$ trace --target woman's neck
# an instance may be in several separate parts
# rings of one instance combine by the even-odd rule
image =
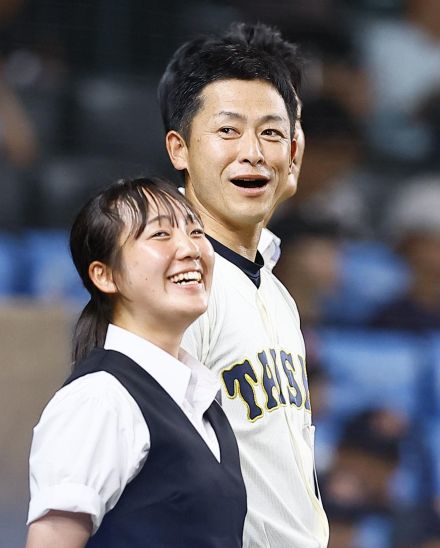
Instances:
[[[184,330],[173,330],[170,325],[165,328],[156,326],[153,328],[140,321],[135,321],[131,318],[121,315],[115,315],[112,321],[115,325],[124,329],[148,341],[171,355],[177,359]]]

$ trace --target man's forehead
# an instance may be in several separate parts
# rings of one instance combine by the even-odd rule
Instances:
[[[201,95],[203,96],[215,94],[216,92],[224,94],[225,91],[237,88],[245,89],[250,88],[259,87],[263,90],[264,88],[266,94],[272,92],[278,95],[284,101],[276,87],[272,82],[258,78],[251,79],[233,78],[222,78],[211,81],[204,86],[201,91]]]
[[[248,111],[252,109],[256,109],[262,112],[264,116],[277,117],[287,120],[289,119],[286,105],[283,98],[275,87],[269,82],[257,79],[253,80],[228,79],[211,82],[204,87],[200,95],[201,103],[199,111],[209,111],[210,115],[219,116],[239,117],[241,115],[245,116]]]

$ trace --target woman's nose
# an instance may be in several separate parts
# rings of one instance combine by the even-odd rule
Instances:
[[[192,259],[199,259],[201,254],[199,246],[196,239],[185,233],[180,235],[178,244],[177,253],[177,258],[183,259],[188,257]]]

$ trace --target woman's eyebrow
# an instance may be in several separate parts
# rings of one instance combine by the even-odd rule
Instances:
[[[170,215],[167,215],[161,214],[149,219],[148,219],[146,224],[159,223],[161,223],[163,220],[168,221],[171,223],[172,221],[172,219]]]
[[[173,216],[166,214],[159,214],[147,220],[146,224],[160,223],[164,221],[174,225],[175,219]],[[188,212],[185,216],[185,224],[198,224],[203,226],[200,220],[193,214]]]

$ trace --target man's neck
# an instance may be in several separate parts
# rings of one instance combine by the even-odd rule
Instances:
[[[235,231],[228,229],[220,224],[208,222],[210,221],[202,217],[205,225],[205,230],[207,234],[225,246],[251,261],[254,262],[256,257],[258,243],[261,233],[261,228],[253,227],[249,232],[242,229],[238,229]]]
[[[211,236],[207,235],[216,253],[224,259],[238,268],[255,285],[257,289],[260,287],[261,279],[261,270],[264,265],[264,260],[258,250],[254,261],[252,261],[219,242]]]

